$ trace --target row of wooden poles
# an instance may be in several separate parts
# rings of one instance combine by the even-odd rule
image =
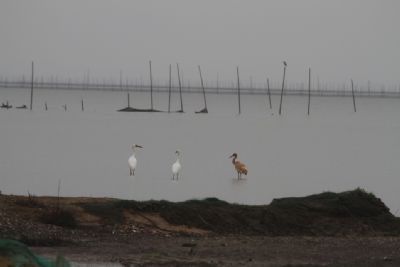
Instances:
[[[128,101],[128,107],[124,108],[118,111],[143,112],[159,112],[159,110],[154,109],[153,100],[153,87],[152,68],[151,61],[149,61],[150,85],[150,108],[148,109],[136,109],[131,107],[130,104],[130,96],[129,92],[127,95]],[[172,66],[170,63],[169,68],[169,74],[168,97],[168,113],[172,112],[171,111],[171,104],[172,82]],[[198,113],[208,113],[207,103],[206,98],[204,85],[200,66],[198,66],[198,69],[200,77],[203,95],[204,101],[204,107],[201,111],[195,112]],[[181,82],[179,64],[177,64],[177,70],[179,90],[180,100],[180,110],[175,111],[177,112],[184,112],[183,107],[182,86]]]
[[[287,64],[284,60],[283,76],[281,92],[280,97],[279,111],[279,115],[283,114],[282,113],[282,105],[285,86],[285,80]],[[308,103],[307,114],[310,115],[311,95],[311,68],[309,68],[308,76]],[[238,113],[241,114],[241,104],[240,97],[241,99],[240,89],[239,68],[238,66],[237,69],[237,80],[238,108]],[[355,99],[354,84],[352,79],[351,78],[351,82],[352,96],[353,102],[354,112],[356,112],[356,104]],[[270,93],[269,79],[267,79],[267,92],[269,100],[269,106],[272,110],[271,91]]]
[[[284,61],[282,85],[280,97],[279,114],[280,116],[282,113],[282,105],[285,86],[285,82],[287,63]],[[198,69],[200,77],[202,90],[203,94],[204,104],[205,105],[201,113],[208,113],[205,91],[202,74],[200,65]],[[182,89],[180,76],[179,65],[177,62],[177,71],[179,88],[180,102],[180,110],[177,112],[183,112],[183,106]],[[241,98],[240,87],[239,68],[237,65],[237,84],[238,106],[238,113],[241,114]],[[151,110],[154,110],[153,99],[153,85],[152,68],[151,61],[149,61],[150,75],[150,86]],[[172,73],[171,63],[169,66],[169,83],[168,112],[171,112],[171,108],[170,101],[171,103]],[[310,115],[311,93],[311,68],[309,68],[308,91],[308,105],[307,114]],[[30,111],[33,107],[34,64],[34,62],[32,61],[31,91],[30,98]],[[356,106],[353,80],[351,78],[351,84],[354,112],[356,112]],[[271,95],[269,83],[269,79],[267,79],[267,92],[269,99],[269,104],[271,110],[272,108]],[[130,106],[129,95],[128,93],[128,107]],[[83,101],[82,99],[82,111],[84,110]],[[67,110],[66,105],[64,105],[64,109]],[[47,111],[47,104],[45,104],[46,108]]]

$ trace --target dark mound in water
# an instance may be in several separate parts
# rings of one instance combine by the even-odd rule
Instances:
[[[124,108],[117,111],[121,112],[162,112],[162,111],[154,109],[140,109],[129,107]]]
[[[104,218],[108,222],[119,223],[123,222],[123,211],[140,212],[150,212],[157,213],[171,224],[188,226],[207,230],[220,234],[245,234],[252,235],[257,234],[273,236],[292,235],[318,235],[329,236],[352,235],[398,235],[400,231],[400,221],[390,213],[388,209],[382,201],[371,193],[368,193],[361,189],[339,193],[328,192],[304,197],[275,199],[268,205],[253,206],[232,204],[213,198],[175,203],[164,201],[147,201],[143,202],[120,200],[109,203],[96,203],[82,204],[83,208],[88,212]]]

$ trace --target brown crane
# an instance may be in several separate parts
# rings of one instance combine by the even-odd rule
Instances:
[[[228,158],[232,158],[232,162],[235,167],[235,169],[237,172],[238,176],[238,180],[240,180],[242,178],[242,174],[243,174],[247,175],[248,171],[246,165],[238,160],[237,159],[237,153],[234,153]]]

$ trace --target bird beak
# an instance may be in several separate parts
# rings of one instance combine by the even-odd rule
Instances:
[[[234,156],[232,155],[229,157],[227,158],[232,158]]]
[[[144,148],[142,146],[138,145],[136,145],[136,147],[140,148]]]

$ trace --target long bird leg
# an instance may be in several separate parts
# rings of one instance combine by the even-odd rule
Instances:
[[[179,178],[179,173],[177,173],[177,177],[176,180],[180,179]]]

